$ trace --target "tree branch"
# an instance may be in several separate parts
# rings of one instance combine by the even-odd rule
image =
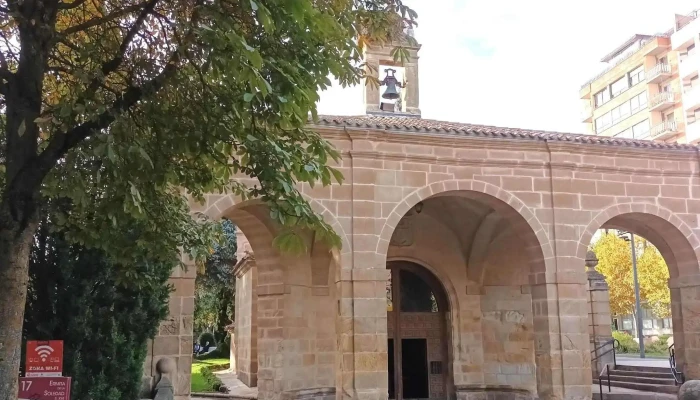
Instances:
[[[52,169],[57,161],[61,158],[72,148],[91,135],[107,128],[116,119],[118,115],[132,107],[144,98],[144,94],[158,92],[170,78],[176,73],[179,60],[179,50],[176,50],[171,56],[168,63],[158,75],[142,85],[129,87],[118,100],[112,103],[111,107],[92,120],[79,125],[65,133],[57,133],[52,139],[44,151],[37,157],[36,168],[42,177]]]
[[[131,13],[140,9],[145,6],[148,6],[146,2],[130,6],[101,17],[91,19],[83,23],[73,26],[67,28],[59,33],[59,35],[69,35],[75,33],[100,25],[114,20],[127,14]]]
[[[80,6],[86,2],[88,0],[76,0],[70,3],[61,2],[58,4],[58,8],[62,10],[67,10],[76,8]]]
[[[101,78],[105,78],[111,73],[117,70],[122,63],[126,52],[135,35],[137,34],[146,18],[153,10],[160,0],[149,0],[141,12],[138,17],[125,36],[122,41],[116,56],[102,65],[101,70]],[[97,76],[91,83],[86,90],[87,93],[93,92],[99,87],[101,79]]]

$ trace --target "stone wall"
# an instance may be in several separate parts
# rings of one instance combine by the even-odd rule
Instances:
[[[700,302],[695,300],[700,282],[697,251],[700,246],[700,193],[697,152],[691,149],[653,149],[634,144],[591,144],[592,139],[551,140],[505,139],[482,133],[456,133],[446,130],[426,131],[330,124],[315,127],[340,150],[343,159],[335,165],[347,179],[343,186],[299,188],[341,237],[344,244],[332,273],[336,293],[326,295],[312,276],[316,270],[308,256],[291,259],[279,257],[271,246],[275,225],[269,221],[269,211],[229,196],[211,195],[199,210],[214,218],[229,217],[254,234],[258,269],[259,377],[261,399],[277,399],[300,392],[295,387],[318,388],[329,383],[314,378],[333,352],[318,344],[330,335],[336,335],[337,349],[334,380],[339,398],[382,400],[386,398],[386,261],[396,257],[413,260],[430,269],[444,284],[450,300],[450,370],[457,396],[483,399],[496,394],[485,389],[487,356],[494,355],[483,333],[510,333],[517,333],[513,322],[485,322],[482,313],[527,312],[505,304],[490,305],[489,287],[507,288],[507,295],[517,297],[518,307],[530,296],[533,355],[537,385],[519,376],[526,388],[507,392],[514,396],[528,396],[536,389],[539,397],[549,399],[591,399],[591,385],[588,290],[583,260],[594,232],[603,227],[616,227],[633,231],[654,243],[667,261],[671,275],[674,333],[680,363],[689,377],[700,377],[700,331],[692,316],[700,313]],[[401,220],[421,201],[425,206],[413,227],[413,244],[391,245],[394,233],[406,229]],[[330,314],[335,316],[335,333],[316,330]],[[244,208],[250,212],[235,217],[235,211]]]
[[[160,324],[158,333],[154,339],[149,340],[147,354],[144,366],[143,397],[151,397],[150,393],[156,382],[157,373],[156,366],[159,360],[166,358],[173,360],[176,370],[171,376],[173,381],[175,400],[188,399],[191,389],[191,381],[190,376],[193,348],[194,288],[196,273],[196,268],[191,261],[186,260],[187,270],[176,267],[171,276],[169,283],[173,288],[168,304],[169,308],[168,317]]]
[[[536,383],[532,318],[532,303],[528,287],[514,286],[485,286],[481,302],[484,363],[484,383],[486,387],[510,389],[520,389],[536,393]]]

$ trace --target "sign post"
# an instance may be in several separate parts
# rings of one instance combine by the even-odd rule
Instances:
[[[18,400],[70,400],[71,377],[21,377],[19,380],[19,393]]]
[[[59,340],[51,340],[49,341],[27,341],[26,351],[25,374],[26,377],[61,377],[63,372],[63,341]]]

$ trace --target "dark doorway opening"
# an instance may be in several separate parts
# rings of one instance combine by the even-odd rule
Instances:
[[[408,399],[422,399],[429,398],[428,364],[427,353],[427,339],[401,339],[402,349],[402,366],[403,398]]]
[[[395,399],[396,397],[395,392],[394,375],[395,377],[394,358],[394,341],[390,338],[388,341],[388,378],[389,376],[388,383],[389,399]]]

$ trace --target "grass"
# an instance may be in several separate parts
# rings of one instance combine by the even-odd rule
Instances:
[[[191,374],[191,388],[192,392],[216,392],[217,390],[214,386],[214,382],[207,378],[206,373],[204,373],[203,368],[208,368],[212,370],[219,370],[228,368],[230,360],[227,358],[215,358],[217,359],[197,360],[193,360]]]

